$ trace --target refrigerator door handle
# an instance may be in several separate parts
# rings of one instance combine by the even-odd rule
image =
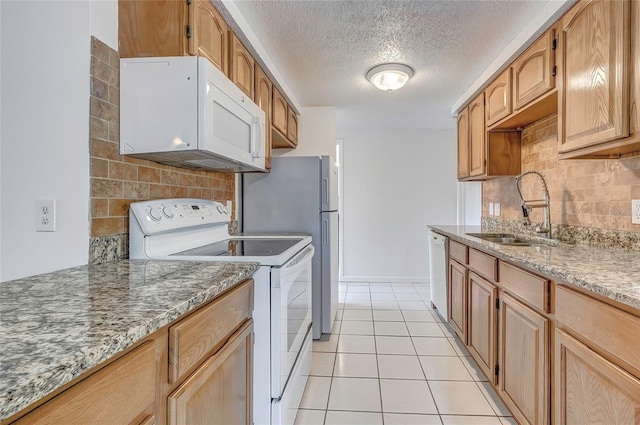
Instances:
[[[329,239],[329,223],[328,219],[323,219],[322,222],[322,244],[324,245],[328,245]]]
[[[327,205],[326,209],[327,208],[329,208],[329,179],[326,177],[322,179],[322,194],[323,200],[322,198],[322,203]]]

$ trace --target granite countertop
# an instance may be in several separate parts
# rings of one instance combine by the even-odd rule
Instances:
[[[5,419],[79,376],[188,312],[214,298],[223,291],[250,277],[259,267],[259,263],[129,260],[120,262],[76,267],[51,273],[0,283],[0,396],[0,421]]]
[[[511,246],[497,244],[467,235],[467,233],[482,233],[481,226],[462,226],[430,225],[429,228],[454,240],[484,251],[549,278],[557,282],[566,282],[640,310],[640,256],[638,252],[593,247],[583,244],[569,244],[559,243],[552,246],[541,243],[533,246]]]

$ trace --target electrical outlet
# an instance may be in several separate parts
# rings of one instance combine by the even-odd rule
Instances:
[[[632,210],[631,214],[632,218],[632,224],[640,224],[640,199],[635,199],[637,200],[632,200]]]
[[[489,215],[492,216],[494,215],[494,203],[490,202],[489,205]]]
[[[55,232],[56,228],[56,200],[37,200],[35,203],[35,228],[36,232]]]
[[[494,206],[494,215],[496,216],[500,216],[501,210],[501,208],[500,203],[495,203]]]

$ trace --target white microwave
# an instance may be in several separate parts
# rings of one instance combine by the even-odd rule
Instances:
[[[120,153],[184,168],[235,171],[265,171],[265,114],[257,105],[206,58],[191,56],[124,59],[120,61]]]

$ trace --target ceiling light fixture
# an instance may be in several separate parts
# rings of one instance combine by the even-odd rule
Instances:
[[[408,80],[412,77],[414,73],[413,69],[406,65],[397,63],[389,63],[376,66],[369,70],[366,76],[367,79],[380,90],[389,91],[397,90],[405,85]]]

